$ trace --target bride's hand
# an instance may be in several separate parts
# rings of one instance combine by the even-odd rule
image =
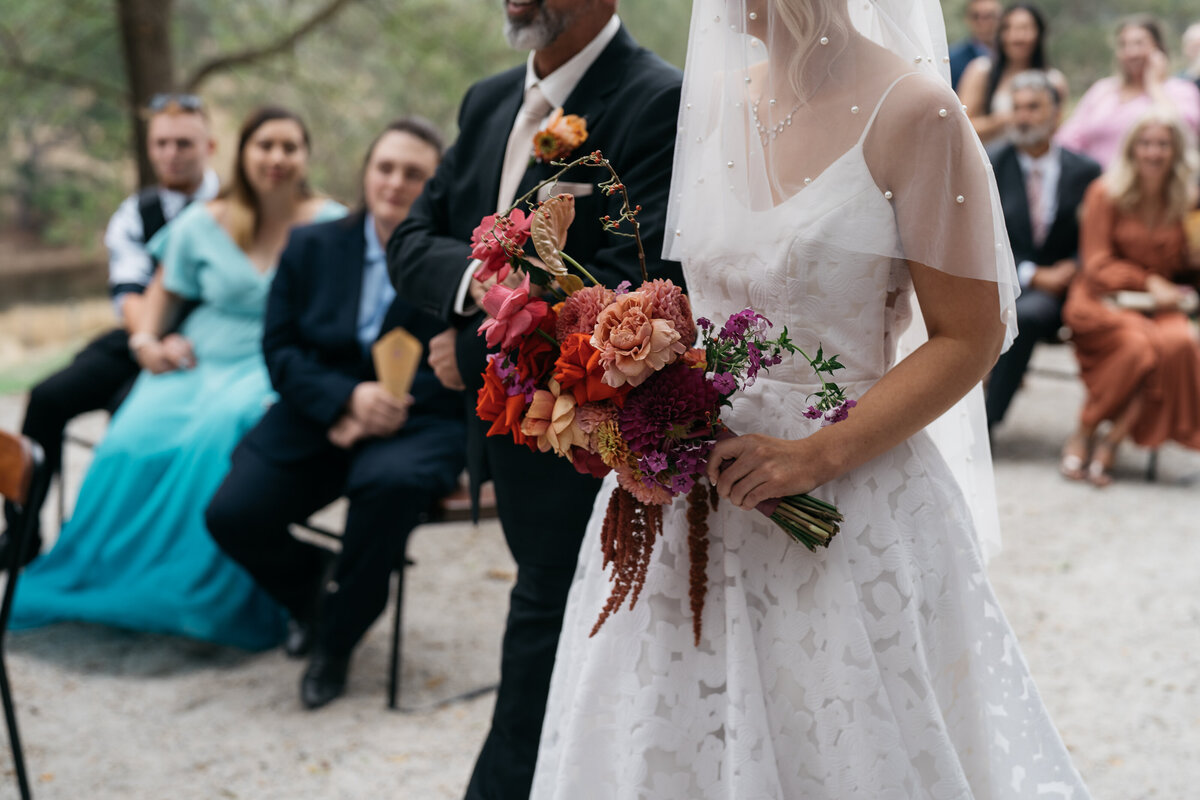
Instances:
[[[821,467],[817,449],[807,440],[788,440],[756,434],[748,434],[718,442],[711,453],[707,473],[710,482],[717,488],[718,494],[744,509],[752,509],[765,500],[809,492],[828,480]]]

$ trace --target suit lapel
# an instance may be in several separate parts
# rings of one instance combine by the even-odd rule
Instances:
[[[628,67],[630,57],[637,49],[636,43],[623,24],[614,37],[584,74],[563,105],[564,112],[585,118],[589,132],[596,129],[608,108],[607,98],[620,86]],[[518,188],[518,196],[524,194],[539,182],[551,176],[558,169],[545,164],[535,163],[526,172]],[[576,157],[593,149],[585,142],[578,152],[570,157]],[[516,111],[515,107],[511,117],[515,119]],[[498,159],[503,161],[503,150]],[[499,185],[497,173],[496,192]]]
[[[365,214],[354,214],[346,218],[334,250],[330,255],[334,262],[326,272],[337,285],[330,287],[329,297],[338,303],[336,313],[337,329],[344,332],[353,341],[357,336],[358,315],[361,304],[366,243],[364,230]]]
[[[1014,250],[1032,253],[1034,249],[1033,230],[1024,175],[1015,147],[1008,150],[1008,157],[1004,159],[1004,182],[1007,186],[1013,212],[1010,230],[1010,238],[1014,240]]]

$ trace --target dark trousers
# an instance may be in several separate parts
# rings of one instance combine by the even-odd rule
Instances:
[[[990,427],[1002,421],[1028,367],[1034,347],[1040,341],[1053,337],[1061,326],[1062,299],[1035,289],[1026,289],[1017,300],[1016,307],[1019,333],[1009,350],[1000,356],[991,373],[987,386],[985,402],[987,422]]]
[[[489,734],[479,755],[466,794],[467,800],[525,800],[529,796],[555,656],[568,594],[576,567],[579,550],[600,482],[575,472],[568,462],[551,454],[535,453],[496,436],[485,442],[497,497],[497,507],[507,543],[518,565],[502,647],[501,680]]]
[[[61,466],[64,431],[70,420],[81,414],[97,410],[115,411],[128,392],[140,369],[128,349],[128,335],[123,329],[115,329],[96,338],[80,351],[69,365],[36,385],[31,391],[22,430],[23,434],[41,445],[45,453],[46,464],[51,474],[57,473]],[[8,528],[14,527],[18,514],[11,504],[5,503],[5,512]],[[26,512],[38,517],[41,509],[30,507]]]
[[[234,451],[231,470],[206,510],[206,523],[217,544],[241,565],[297,619],[317,619],[317,647],[332,655],[348,655],[386,606],[392,567],[404,553],[408,536],[435,499],[451,490],[462,465],[461,428],[453,425],[449,437],[438,427],[401,436],[369,440],[346,452],[332,445],[303,459],[280,464],[244,443]],[[330,580],[321,587],[328,558],[321,549],[298,540],[289,533],[288,524],[299,522],[343,494],[350,500],[340,555],[336,558]]]

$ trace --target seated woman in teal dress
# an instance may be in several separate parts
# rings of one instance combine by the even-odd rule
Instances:
[[[249,649],[263,649],[279,643],[284,629],[284,612],[242,569],[217,548],[206,531],[203,511],[228,470],[230,455],[243,434],[255,424],[274,397],[260,347],[265,303],[275,264],[293,226],[344,216],[345,207],[315,195],[307,185],[308,132],[294,112],[266,107],[252,114],[241,129],[234,181],[216,201],[190,207],[150,241],[149,248],[163,266],[162,288],[147,295],[146,315],[129,341],[144,369],[99,446],[80,492],[74,513],[51,550],[31,564],[17,590],[11,621],[13,630],[64,620],[81,620],[146,631],[171,633]],[[159,338],[175,306],[185,300],[200,301],[175,336]]]

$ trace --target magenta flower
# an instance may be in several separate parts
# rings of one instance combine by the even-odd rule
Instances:
[[[713,388],[722,395],[731,395],[737,388],[737,382],[734,376],[726,372],[715,374],[712,380]]]
[[[664,442],[668,435],[688,435],[696,427],[709,425],[711,415],[715,417],[720,398],[717,392],[701,371],[676,363],[657,373],[627,396],[625,406],[617,413],[621,429],[631,449],[637,451],[664,450]]]
[[[518,287],[513,290],[498,283],[491,287],[482,299],[482,305],[489,317],[479,327],[479,334],[485,334],[488,347],[500,346],[502,350],[509,350],[528,333],[536,328],[550,311],[546,301],[531,300],[529,295],[530,281],[527,273]]]

